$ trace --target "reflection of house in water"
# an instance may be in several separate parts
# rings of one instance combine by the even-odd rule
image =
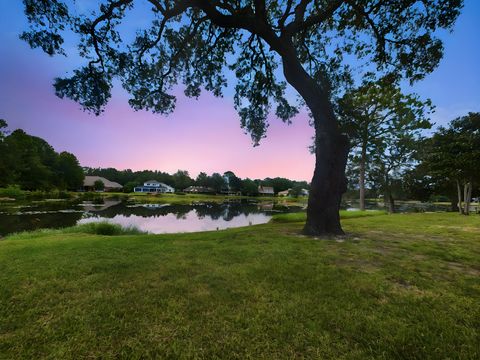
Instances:
[[[113,206],[115,206],[121,203],[121,201],[117,200],[113,200],[105,199],[103,204],[99,204],[97,205],[90,202],[84,202],[82,205],[85,211],[94,212],[102,211],[109,208]]]
[[[142,204],[141,206],[148,209],[159,209],[165,207],[170,206],[170,204]]]
[[[172,187],[166,184],[159,182],[155,180],[151,180],[146,182],[145,182],[143,186],[136,187],[134,188],[134,192],[155,193],[174,193],[175,189]]]
[[[258,204],[258,208],[262,210],[273,210],[274,204],[274,202],[262,202]]]

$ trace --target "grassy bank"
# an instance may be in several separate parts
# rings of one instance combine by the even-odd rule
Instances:
[[[478,344],[480,323],[480,217],[442,213],[434,214],[385,215],[349,218],[342,221],[350,236],[341,239],[317,240],[299,235],[302,224],[292,215],[266,225],[197,234],[103,236],[81,233],[45,232],[34,237],[23,233],[0,242],[0,358],[50,358],[236,358],[391,359],[398,358],[421,359],[472,359],[480,357]]]
[[[214,194],[186,194],[182,195],[176,194],[157,194],[135,193],[124,194],[118,193],[103,193],[103,196],[127,196],[128,199],[136,202],[153,203],[187,204],[191,204],[193,202],[217,202],[219,203],[227,201],[245,200],[260,201],[273,201],[293,206],[295,205],[299,206],[306,205],[308,199],[304,197],[295,198],[291,197],[257,196],[246,196]]]
[[[300,197],[296,198],[292,197],[256,196],[246,196],[215,194],[159,194],[137,193],[109,192],[77,192],[55,191],[45,192],[47,191],[29,191],[21,190],[15,186],[8,188],[0,188],[0,202],[25,201],[73,200],[77,199],[81,200],[104,199],[117,199],[139,203],[158,203],[181,204],[190,204],[193,202],[215,202],[220,203],[228,201],[246,200],[259,201],[273,201],[290,206],[305,206],[308,200],[308,197]]]

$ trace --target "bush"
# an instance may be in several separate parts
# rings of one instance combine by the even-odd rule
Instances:
[[[46,235],[65,234],[71,234],[73,233],[88,234],[109,236],[120,235],[135,235],[148,234],[133,226],[127,227],[123,227],[118,224],[114,224],[103,221],[104,222],[95,222],[77,225],[76,226],[59,229],[40,229],[32,231],[26,231],[8,235],[8,239],[14,239],[18,240],[25,239],[30,239]]]
[[[449,202],[451,201],[449,197],[442,195],[432,195],[429,200],[431,202]]]
[[[103,197],[99,196],[92,198],[92,203],[97,205],[101,205],[104,204],[104,200]]]
[[[114,235],[134,235],[143,234],[146,233],[133,226],[127,227],[123,227],[118,224],[113,224],[108,222],[102,221],[104,222],[95,222],[84,224],[78,225],[74,227],[64,229],[64,233],[65,232],[86,233],[91,234],[111,236]]]
[[[0,189],[0,197],[8,197],[18,199],[20,199],[25,197],[25,191],[21,190],[19,186],[17,185],[11,185],[7,187]]]
[[[73,198],[73,195],[70,193],[66,191],[62,191],[64,190],[60,191],[59,191],[57,196],[58,196],[59,199],[69,199]]]

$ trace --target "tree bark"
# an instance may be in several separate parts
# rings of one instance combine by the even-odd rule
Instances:
[[[329,95],[303,68],[298,60],[293,47],[287,44],[283,50],[282,58],[284,75],[287,80],[297,91],[305,101],[310,110],[313,117],[315,132],[315,166],[308,203],[306,223],[303,230],[304,234],[313,236],[326,235],[340,235],[344,234],[341,226],[339,213],[342,194],[347,190],[347,182],[345,174],[348,153],[350,148],[348,138],[340,132],[337,120],[333,110]]]
[[[365,211],[365,178],[366,156],[366,145],[362,143],[361,155],[359,169],[359,201],[360,209],[361,211]]]
[[[316,158],[314,174],[312,179],[307,211],[307,220],[303,232],[308,235],[340,235],[344,233],[341,227],[339,213],[342,194],[346,191],[346,183],[345,170],[349,148],[347,139],[343,137],[328,136],[327,134],[317,134],[316,149],[315,153]]]
[[[457,205],[459,213],[460,214],[462,215],[463,214],[462,197],[462,190],[460,184],[460,183],[457,179],[456,181],[457,189],[458,201]]]
[[[395,202],[393,196],[391,192],[389,192],[388,197],[388,204],[389,204],[388,208],[388,212],[391,214],[395,213]]]

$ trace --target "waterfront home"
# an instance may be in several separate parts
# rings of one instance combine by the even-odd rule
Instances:
[[[258,186],[258,193],[261,195],[268,195],[273,196],[274,194],[274,189],[273,187],[263,186],[259,185],[261,186]]]
[[[95,191],[95,182],[100,181],[103,183],[104,187],[103,191],[111,191],[120,190],[124,187],[121,184],[111,181],[103,177],[97,176],[85,176],[83,184],[83,191]]]
[[[278,192],[278,194],[276,195],[283,197],[284,197],[288,196],[291,190],[291,188],[283,191]]]
[[[292,189],[291,188],[287,189],[288,190],[278,192],[278,196],[284,197],[292,195],[291,194]],[[301,196],[308,196],[309,194],[309,190],[305,189],[301,189],[298,195]]]
[[[183,190],[183,191],[187,193],[214,193],[216,192],[213,188],[201,186],[190,186]]]
[[[143,186],[136,187],[134,188],[134,192],[155,193],[174,193],[175,189],[172,187],[166,184],[159,182],[155,180],[150,180],[145,182],[144,182]]]

